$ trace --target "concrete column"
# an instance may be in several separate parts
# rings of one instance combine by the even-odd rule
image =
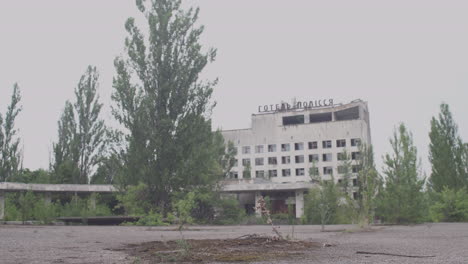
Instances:
[[[2,191],[0,191],[0,220],[3,220],[5,216],[5,193]]]
[[[51,194],[50,192],[46,192],[45,194],[44,192],[44,201],[46,205],[49,205],[51,202]]]
[[[296,190],[295,193],[296,214],[296,218],[301,218],[304,212],[304,191],[302,190]]]
[[[260,192],[255,192],[255,212],[257,217],[261,217],[261,210],[257,208],[258,202],[258,201],[260,198],[261,197],[262,197]]]
[[[91,208],[89,209],[94,210],[96,209],[96,195],[97,194],[93,193],[89,196],[90,202],[90,206]]]

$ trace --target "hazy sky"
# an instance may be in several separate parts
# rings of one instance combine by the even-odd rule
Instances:
[[[225,129],[246,128],[250,126],[250,118],[260,104],[272,104],[295,97],[307,101],[319,98],[334,98],[336,102],[344,103],[360,98],[368,102],[371,118],[371,132],[379,169],[381,168],[381,156],[390,149],[388,139],[399,122],[405,122],[413,133],[425,171],[429,173],[428,152],[430,118],[438,113],[441,101],[449,103],[464,141],[468,139],[468,1],[394,0],[390,1],[314,0],[279,1],[275,0],[239,0],[233,1],[211,0],[183,1],[201,7],[200,21],[206,28],[203,38],[204,45],[218,48],[217,61],[206,69],[204,78],[219,77],[220,82],[213,95],[218,104],[213,113],[214,126]],[[97,66],[101,74],[101,96],[106,106],[105,118],[111,120],[109,110],[114,58],[123,52],[124,22],[128,16],[141,17],[132,0],[40,0],[1,0],[0,5],[0,112],[4,113],[10,97],[13,83],[18,82],[22,90],[24,109],[17,122],[24,148],[24,166],[31,168],[47,168],[52,144],[56,139],[57,122],[66,99],[73,99],[73,90],[88,64]]]

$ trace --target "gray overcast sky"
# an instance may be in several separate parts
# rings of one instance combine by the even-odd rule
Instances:
[[[440,103],[444,101],[449,104],[464,140],[468,141],[468,15],[468,1],[430,0],[355,1],[305,0],[282,1],[272,0],[239,0],[233,1],[211,0],[183,1],[201,7],[200,23],[207,27],[202,40],[206,46],[218,48],[217,61],[206,69],[205,78],[219,77],[220,81],[213,95],[218,104],[213,114],[214,126],[226,129],[250,127],[250,116],[262,104],[272,104],[295,97],[302,100],[329,98],[345,103],[357,98],[368,101],[371,115],[371,131],[379,169],[381,168],[381,156],[390,149],[388,139],[399,122],[405,122],[413,133],[425,171],[429,174],[428,153],[430,118],[438,113]],[[52,142],[56,139],[57,121],[66,100],[73,98],[73,90],[88,63],[97,66],[101,74],[101,96],[107,108],[105,114],[106,119],[112,119],[109,110],[114,57],[123,52],[124,22],[128,16],[139,17],[133,1],[115,0],[40,0],[1,0],[0,5],[0,109],[3,114],[9,101],[13,82],[18,82],[22,90],[24,109],[17,122],[24,147],[24,166],[31,168],[47,168]]]

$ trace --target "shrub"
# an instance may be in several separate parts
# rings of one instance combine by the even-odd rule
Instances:
[[[441,193],[435,193],[435,197],[436,201],[430,208],[430,216],[433,221],[438,222],[444,221],[449,222],[457,222],[468,221],[468,192],[464,189],[458,190],[458,191],[445,187]]]
[[[126,215],[144,215],[152,210],[152,207],[150,202],[150,195],[149,190],[147,185],[142,183],[137,184],[139,185],[134,186],[130,186],[126,192],[121,194],[117,194],[117,199],[120,203],[117,206],[117,208],[123,207],[125,211]]]
[[[239,224],[245,217],[245,211],[241,208],[237,199],[220,199],[217,204],[217,210],[218,212],[215,221],[216,224],[227,225]]]
[[[148,214],[140,218],[134,225],[149,226],[163,226],[168,225],[167,223],[163,222],[163,218],[161,214],[151,211]]]

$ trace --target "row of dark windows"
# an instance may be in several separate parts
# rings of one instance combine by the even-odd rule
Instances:
[[[287,177],[292,176],[291,169],[284,169],[278,170],[275,169],[271,170],[256,170],[255,173],[256,178],[265,178],[265,176],[272,177],[279,177],[277,176]],[[327,166],[322,167],[322,171],[323,175],[329,175],[333,174],[333,167]],[[304,168],[295,168],[295,176],[305,176],[306,172]],[[314,175],[319,175],[319,167],[314,167],[310,173]],[[238,178],[238,171],[230,171],[230,178]],[[359,166],[352,166],[352,172],[355,173],[359,172],[360,168]],[[346,173],[342,166],[338,166],[338,173]],[[248,177],[250,177],[250,171],[245,172],[249,174]],[[280,175],[277,174],[280,172]]]
[[[359,110],[358,106],[352,108],[346,109],[332,113],[332,112],[312,114],[309,115],[309,123],[314,123],[329,122],[333,120],[333,115],[335,115],[335,121],[354,120],[360,118]],[[305,115],[296,115],[292,116],[284,116],[282,119],[284,126],[291,125],[297,125],[305,123]]]
[[[336,142],[336,148],[342,148],[346,147],[346,139],[337,139]],[[322,148],[327,149],[332,148],[332,140],[323,140],[322,143]],[[285,144],[280,144],[282,152],[291,151],[291,143],[283,143]],[[277,152],[277,144],[270,144],[266,146],[268,152]],[[294,143],[294,150],[298,151],[299,150],[304,150],[304,142]],[[356,138],[350,140],[351,147],[360,146],[361,140]],[[318,141],[308,142],[308,149],[318,149]],[[255,145],[255,153],[264,153],[264,145]],[[242,154],[251,154],[251,146],[242,146]]]
[[[342,153],[337,153],[337,160],[342,161],[351,159],[352,160],[358,160],[361,152],[351,152],[351,155],[347,157],[345,153]],[[320,162],[320,154],[309,154],[308,157],[308,161],[311,163]],[[333,160],[332,153],[324,153],[326,154],[321,154],[323,162],[330,162]],[[295,155],[294,158],[294,162],[297,164],[305,162],[305,155]],[[277,165],[278,161],[277,157],[267,157],[267,165]],[[291,156],[281,156],[281,164],[291,164]],[[265,158],[261,157],[255,159],[255,165],[260,166],[264,165]],[[242,161],[242,165],[245,166],[251,165],[251,158],[243,158]],[[237,159],[234,164],[234,167],[238,166]]]

